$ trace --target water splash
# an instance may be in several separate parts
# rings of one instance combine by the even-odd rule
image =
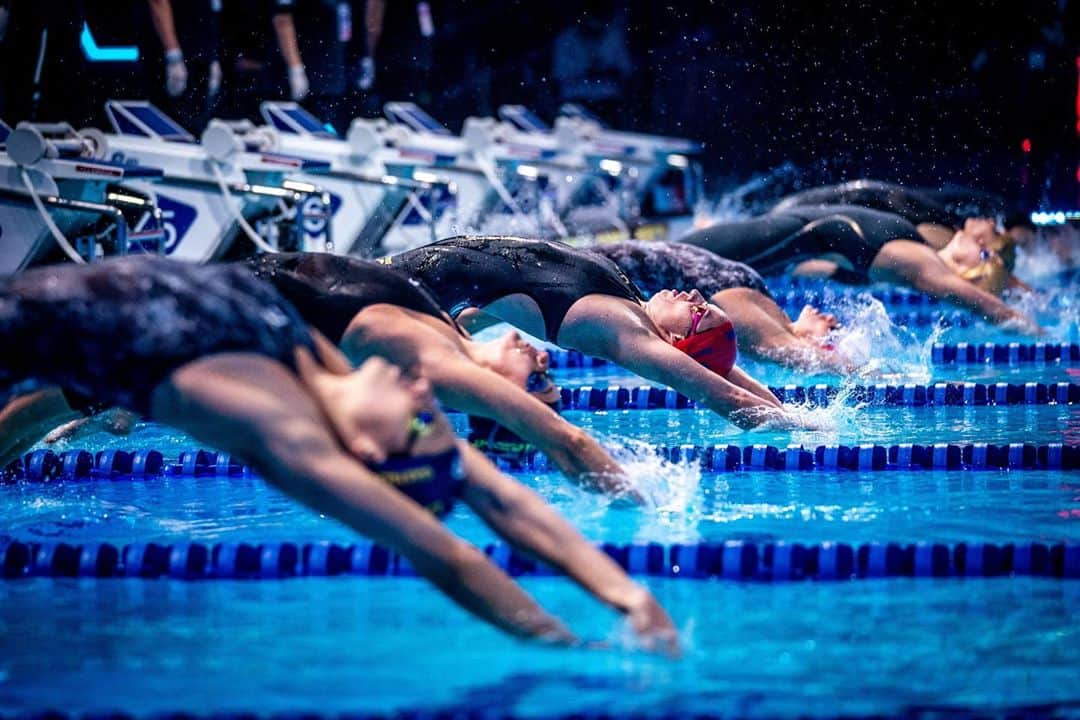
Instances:
[[[755,197],[761,195],[779,196],[777,192],[766,192],[774,188],[788,186],[802,173],[796,165],[790,162],[786,162],[754,177],[724,192],[712,201],[703,201],[695,210],[695,226],[702,227],[718,222],[761,213],[774,203],[774,197],[765,198]]]
[[[1080,281],[1075,279],[1063,286],[1028,291],[1016,290],[1010,291],[1005,298],[1007,304],[1024,314],[1037,320],[1046,334],[1038,339],[1049,342],[1080,342]]]
[[[695,542],[700,540],[698,529],[701,509],[697,506],[702,475],[701,463],[695,460],[670,461],[660,456],[654,446],[646,442],[623,438],[604,438],[604,446],[610,449],[615,460],[622,466],[636,491],[643,497],[648,511],[641,514],[641,521],[636,536],[640,541]]]
[[[882,302],[866,292],[852,297],[843,297],[835,301],[830,308],[842,321],[842,326],[834,331],[830,338],[840,353],[851,360],[857,369],[853,376],[859,380],[869,382],[928,382],[932,376],[931,353],[933,344],[939,341],[946,328],[943,324],[936,325],[926,340],[922,341],[909,329],[892,321]]]
[[[1041,230],[1035,240],[1017,248],[1017,257],[1014,273],[1018,278],[1033,284],[1038,284],[1045,279],[1054,277],[1080,266],[1080,230],[1070,224],[1058,228]]]

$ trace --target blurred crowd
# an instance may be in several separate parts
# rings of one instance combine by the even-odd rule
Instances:
[[[347,121],[356,95],[372,89],[376,81],[376,58],[386,10],[386,0],[121,0],[101,2],[0,0],[0,22],[7,26],[0,47],[4,72],[0,114],[13,118],[66,119],[93,123],[97,116],[97,106],[106,96],[147,97],[197,133],[212,116],[254,117],[261,99],[288,98],[305,104],[332,123]],[[92,61],[85,51],[84,23],[95,47],[135,46],[138,50],[138,62]],[[414,11],[427,20],[425,37],[432,36],[430,4],[419,1]]]
[[[1035,202],[1060,185],[1077,197],[1078,12],[1076,0],[959,0],[951,4],[914,0],[901,6],[844,0],[807,4],[783,0],[691,0],[672,4],[603,0],[582,4],[504,0],[0,0],[0,119],[67,119],[76,124],[99,124],[103,99],[148,97],[197,133],[210,116],[253,118],[262,98],[293,98],[342,131],[353,116],[378,114],[386,100],[416,100],[456,129],[467,115],[492,115],[502,103],[526,103],[549,119],[565,100],[583,103],[620,128],[693,137],[705,141],[708,165],[736,178],[790,161],[832,180],[850,174],[883,176],[923,185],[949,179],[998,190],[1017,185]],[[78,47],[85,22],[98,46],[136,45],[139,63],[89,62]]]

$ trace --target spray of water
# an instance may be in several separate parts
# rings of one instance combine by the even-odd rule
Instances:
[[[1039,285],[1044,280],[1061,274],[1067,271],[1080,267],[1080,230],[1070,224],[1061,227],[1042,229],[1035,240],[1017,248],[1017,255],[1014,273],[1017,277],[1033,285]]]
[[[908,328],[894,323],[881,302],[867,293],[861,293],[857,296],[840,298],[831,309],[843,320],[842,326],[833,332],[831,339],[839,352],[851,360],[856,369],[853,379],[864,382],[928,382],[932,376],[931,353],[933,344],[939,341],[946,328],[939,324],[925,341],[921,341]]]
[[[1008,304],[1026,316],[1035,317],[1046,334],[1039,339],[1048,342],[1077,342],[1080,334],[1080,282],[1075,279],[1061,287],[1046,287],[1031,291],[1014,290],[1007,293],[1005,299]]]
[[[605,438],[604,444],[626,473],[633,488],[644,499],[646,512],[641,513],[637,534],[638,541],[695,542],[700,539],[697,529],[700,513],[698,503],[702,472],[700,461],[683,459],[676,462],[661,457],[654,446],[646,442],[623,438]]]
[[[704,200],[695,210],[695,225],[699,227],[707,226],[713,223],[759,213],[772,203],[772,199],[764,200],[755,199],[755,195],[761,194],[773,187],[790,185],[793,178],[799,176],[800,170],[791,162],[786,162],[727,190],[713,200]]]

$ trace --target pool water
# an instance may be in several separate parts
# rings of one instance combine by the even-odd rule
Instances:
[[[1048,471],[994,471],[800,472],[703,473],[694,466],[657,463],[655,467],[666,472],[643,478],[640,485],[652,502],[647,508],[628,507],[580,489],[556,473],[517,475],[597,542],[715,542],[736,539],[760,542],[900,542],[1080,542],[1080,475]],[[356,542],[351,531],[295,503],[256,478],[170,477],[19,485],[4,488],[4,534],[26,541],[60,541],[72,543],[198,542]],[[478,545],[493,542],[498,538],[461,504],[447,518],[450,529]]]
[[[180,711],[297,712],[488,711],[535,717],[580,713],[705,713],[757,717],[853,714],[898,714],[915,707],[940,706],[988,710],[1035,704],[1078,702],[1076,668],[1080,666],[1080,585],[1061,581],[1005,578],[996,580],[902,580],[833,584],[766,585],[654,580],[648,582],[682,628],[686,655],[677,663],[630,649],[621,621],[557,579],[526,579],[523,586],[585,638],[609,641],[615,649],[567,651],[540,648],[509,639],[475,621],[417,579],[303,579],[285,582],[183,582],[32,580],[7,585],[0,628],[0,708],[62,707],[72,711],[126,710],[143,714]]]
[[[586,639],[604,641],[603,649],[564,651],[517,641],[474,621],[423,581],[414,578],[341,576],[268,581],[77,580],[36,578],[0,583],[0,715],[58,708],[71,712],[121,711],[142,716],[168,712],[459,713],[480,711],[534,717],[587,713],[659,715],[685,713],[757,717],[1022,713],[1031,708],[1080,717],[1080,580],[1014,577],[971,580],[898,578],[852,582],[742,583],[719,579],[644,578],[679,626],[685,657],[675,662],[639,650],[621,619],[562,578],[523,578],[523,587]],[[582,490],[554,471],[513,473],[596,542],[671,544],[741,540],[759,543],[1080,543],[1080,474],[1070,470],[707,472],[694,462],[662,460],[655,446],[978,443],[1080,443],[1080,406],[860,407],[838,403],[826,408],[793,408],[815,430],[742,430],[702,410],[565,411],[566,418],[597,436],[622,463],[648,502],[634,508]],[[357,542],[356,534],[288,499],[255,477],[150,477],[0,485],[0,541],[88,543]],[[746,368],[769,385],[969,382],[1077,382],[1065,364],[933,366],[929,342],[1008,342],[1015,338],[975,323],[943,330],[898,328],[882,319],[883,306],[851,316],[860,343],[891,363],[870,360],[860,376],[809,375],[747,360]],[[190,437],[144,422],[127,438],[98,433],[59,443],[53,449],[158,449],[169,457],[199,446]],[[563,387],[652,384],[612,366],[556,371]],[[446,519],[450,530],[479,545],[494,542],[497,536],[461,505]],[[1059,292],[1040,307],[1065,313],[1047,340],[1074,341],[1075,300]],[[460,432],[467,418],[451,416]]]

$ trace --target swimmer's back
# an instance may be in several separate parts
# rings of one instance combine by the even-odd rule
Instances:
[[[745,263],[764,274],[780,273],[802,260],[831,256],[843,258],[849,265],[855,277],[865,279],[874,260],[884,245],[890,241],[903,239],[924,242],[914,225],[898,215],[850,205],[833,205],[789,208],[746,220],[720,223],[691,233],[679,241],[705,248],[723,257]]]
[[[197,265],[155,256],[139,255],[101,261],[88,266],[64,264],[29,270],[0,282],[0,346],[7,349],[0,358],[0,385],[34,377],[92,399],[147,414],[153,389],[176,369],[190,361],[217,353],[242,352],[261,354],[293,367],[296,346],[314,348],[308,328],[296,310],[273,289],[239,266]]]
[[[531,297],[541,310],[548,340],[555,341],[565,315],[576,301],[589,294],[605,294],[637,301],[642,294],[615,264],[603,257],[553,241],[496,236],[463,236],[437,242],[385,259],[388,264],[420,279],[431,288],[441,303],[455,314],[469,307],[481,308],[507,296],[521,294]]]
[[[250,258],[243,263],[258,277],[270,283],[299,310],[304,319],[335,343],[339,343],[348,325],[361,310],[374,304],[388,304],[423,313],[447,323],[443,309],[430,291],[418,280],[380,263],[324,253],[279,253],[261,255]]]
[[[610,259],[645,293],[651,296],[664,289],[681,290],[697,289],[707,297],[724,290],[735,288],[748,288],[771,297],[762,276],[746,264],[722,257],[702,247],[680,243],[627,241],[594,245],[587,248]]]

